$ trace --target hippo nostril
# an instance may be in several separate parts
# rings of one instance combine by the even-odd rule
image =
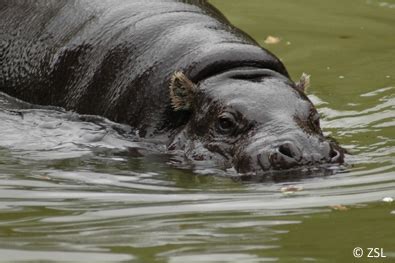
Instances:
[[[338,155],[339,153],[335,150],[332,148],[330,151],[330,158],[332,159]]]
[[[275,149],[269,156],[269,160],[273,167],[280,168],[289,168],[294,166],[298,164],[301,159],[301,153],[299,149],[293,144],[289,142],[286,142],[278,147],[276,151]]]
[[[342,152],[336,149],[334,149],[332,148],[329,155],[330,157],[330,161],[333,163],[341,163],[343,162],[343,158],[344,156]]]
[[[293,144],[288,142],[280,146],[279,145],[278,152],[284,156],[291,158],[291,159],[300,160],[301,156],[300,150]]]
[[[281,145],[279,148],[279,152],[282,154],[291,158],[295,157],[294,156],[288,144],[283,144],[285,145]]]
[[[340,147],[336,147],[336,145],[331,145],[331,149],[329,153],[330,161],[332,163],[343,163],[344,161],[344,150]]]

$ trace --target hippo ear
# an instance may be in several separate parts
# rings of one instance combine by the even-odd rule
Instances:
[[[178,111],[179,110],[191,110],[196,91],[196,86],[183,72],[177,71],[172,75],[169,88],[170,90],[170,94],[171,104],[174,110]]]
[[[306,92],[310,85],[310,75],[309,75],[305,73],[304,72],[300,78],[299,82],[296,83],[296,89],[304,93]]]

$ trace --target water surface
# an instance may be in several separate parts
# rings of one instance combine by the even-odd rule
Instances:
[[[224,177],[223,172],[196,168],[183,169],[171,166],[171,155],[150,153],[142,157],[135,154],[142,149],[152,149],[152,142],[137,142],[132,129],[95,116],[84,116],[54,108],[30,109],[4,95],[0,97],[0,261],[49,262],[53,261],[158,262],[301,262],[308,261],[331,262],[354,262],[352,251],[357,246],[366,250],[369,246],[382,248],[386,257],[374,262],[393,262],[395,258],[394,228],[395,224],[395,204],[390,201],[395,195],[395,1],[356,0],[352,1],[273,0],[223,1],[211,1],[237,26],[244,30],[282,59],[295,80],[304,72],[312,75],[312,85],[308,93],[322,115],[322,124],[325,133],[334,137],[353,154],[347,157],[347,168],[331,176],[314,176],[282,182],[244,182],[235,177]],[[267,36],[279,38],[278,44],[265,44]],[[358,262],[369,262],[365,255]]]

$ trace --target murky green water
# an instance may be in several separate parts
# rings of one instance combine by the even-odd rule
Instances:
[[[247,32],[282,59],[295,80],[303,71],[312,75],[312,86],[308,93],[322,114],[325,132],[337,138],[353,155],[348,157],[349,168],[345,172],[326,177],[314,177],[287,183],[258,182],[242,183],[228,178],[201,175],[208,171],[200,170],[193,171],[177,169],[168,164],[168,156],[152,155],[132,159],[125,148],[137,144],[116,132],[123,128],[104,120],[87,121],[74,114],[51,110],[25,110],[23,120],[20,115],[3,109],[10,106],[7,98],[0,97],[0,261],[7,262],[16,261],[39,262],[63,261],[112,262],[122,261],[139,262],[310,262],[395,262],[395,202],[383,202],[395,197],[395,0],[320,1],[312,0],[253,1],[219,0],[213,2],[233,23]],[[367,258],[369,248],[381,248],[386,258]],[[365,254],[359,259],[353,259],[354,247],[363,247]],[[281,41],[271,45],[263,43],[268,35],[279,37]],[[289,184],[295,192],[289,193],[283,191]]]

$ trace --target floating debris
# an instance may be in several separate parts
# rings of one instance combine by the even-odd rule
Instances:
[[[291,194],[296,192],[303,191],[303,187],[302,186],[290,185],[289,186],[285,186],[280,188],[280,191],[285,194]]]
[[[277,44],[282,40],[278,37],[272,36],[269,35],[269,37],[268,35],[264,41],[265,44]]]
[[[341,75],[340,77],[339,75],[339,79],[344,79],[345,77]]]
[[[395,200],[391,197],[384,197],[382,200],[383,202],[390,203],[394,201]]]
[[[345,211],[349,210],[349,208],[343,205],[332,205],[334,206],[329,206],[334,210],[341,211]]]

